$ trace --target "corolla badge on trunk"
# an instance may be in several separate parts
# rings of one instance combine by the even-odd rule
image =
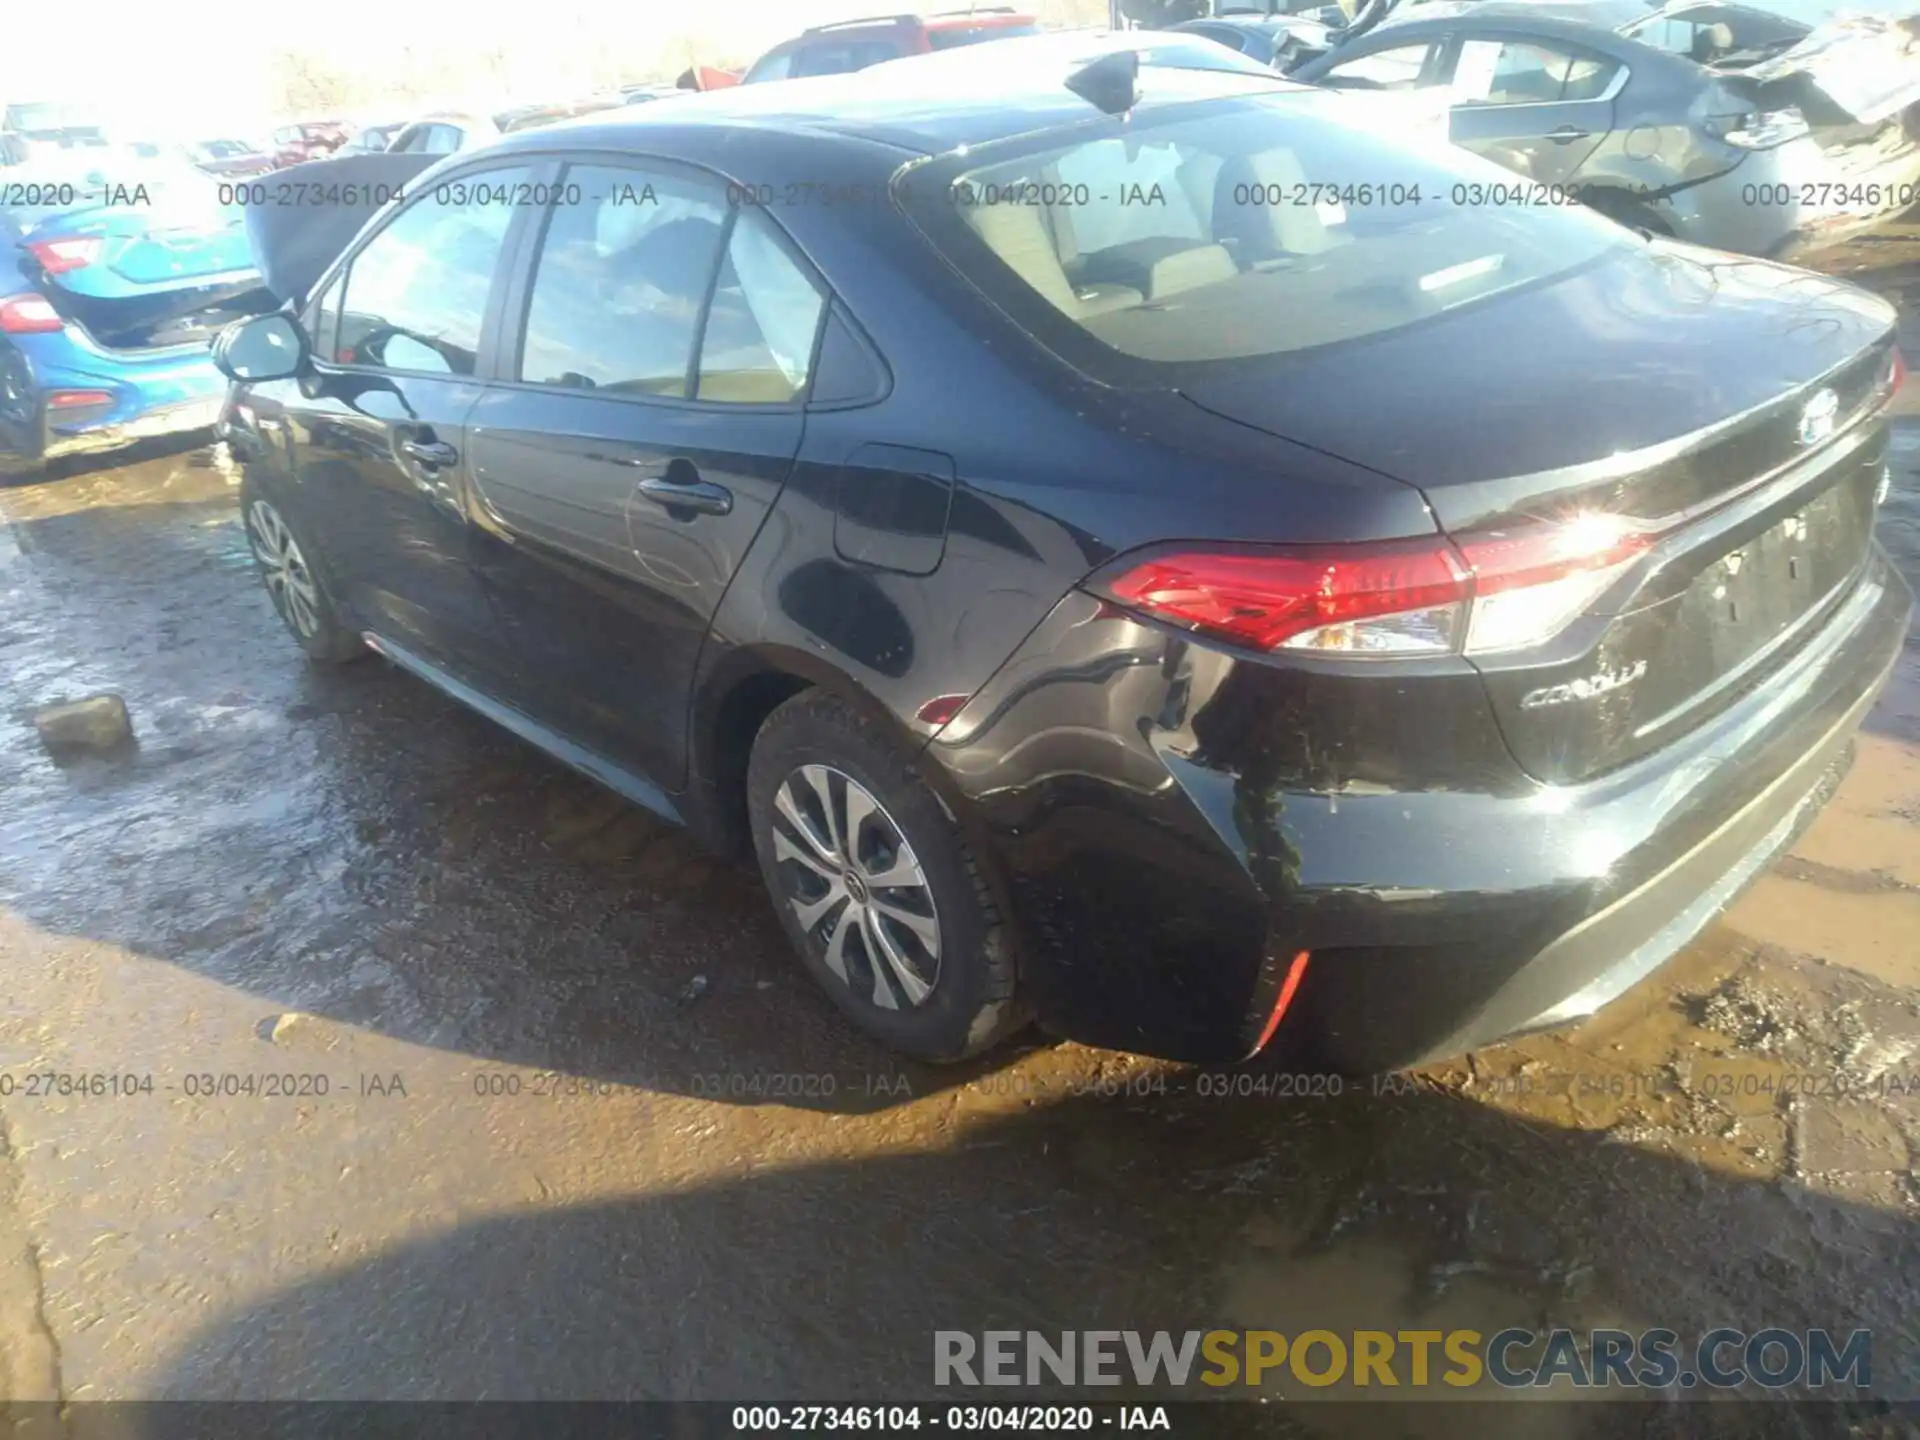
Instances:
[[[1642,678],[1647,672],[1647,660],[1641,659],[1628,666],[1600,672],[1571,681],[1539,688],[1525,694],[1519,703],[1522,709],[1540,708],[1596,698],[1620,689]]]
[[[1801,446],[1810,447],[1821,443],[1832,436],[1836,429],[1839,412],[1839,397],[1834,389],[1824,389],[1810,399],[1802,410],[1798,425],[1798,441]]]

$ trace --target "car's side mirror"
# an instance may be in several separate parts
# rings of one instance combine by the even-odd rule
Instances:
[[[295,377],[306,368],[311,352],[309,341],[298,323],[286,314],[274,313],[234,322],[221,331],[211,347],[211,357],[217,368],[231,379],[245,383]]]

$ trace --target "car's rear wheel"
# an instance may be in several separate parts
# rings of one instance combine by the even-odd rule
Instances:
[[[314,660],[337,664],[365,654],[364,642],[346,622],[321,573],[310,560],[311,549],[302,542],[297,525],[264,488],[247,476],[241,484],[240,500],[244,529],[265,587],[277,613],[302,649]]]
[[[7,447],[27,443],[27,438],[37,432],[40,402],[32,371],[24,357],[9,344],[0,344],[0,483],[21,483],[41,478],[45,472],[44,462],[36,454],[20,452]]]
[[[869,1034],[901,1051],[929,1061],[956,1061],[990,1048],[1025,1025],[1005,928],[959,827],[882,726],[836,695],[811,690],[789,700],[771,715],[755,739],[748,772],[748,807],[759,865],[783,925],[810,973],[840,1008]]]

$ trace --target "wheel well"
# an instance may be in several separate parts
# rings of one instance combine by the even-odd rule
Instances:
[[[751,675],[733,687],[715,712],[711,742],[711,774],[718,832],[714,842],[724,853],[738,857],[750,854],[751,834],[747,812],[746,775],[754,738],[772,712],[795,695],[812,687],[808,679],[783,671],[767,670]]]
[[[1628,189],[1607,185],[1596,185],[1587,192],[1586,203],[1589,208],[1620,223],[1635,225],[1643,223],[1663,234],[1671,235],[1672,231],[1667,222],[1651,204]]]

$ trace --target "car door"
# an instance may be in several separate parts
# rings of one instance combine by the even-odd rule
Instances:
[[[542,232],[529,234],[508,311],[520,321],[501,346],[500,375],[468,420],[468,440],[476,498],[475,560],[520,644],[536,717],[607,759],[672,791],[684,780],[689,692],[700,648],[726,587],[784,485],[802,437],[805,387],[826,299],[824,288],[763,210],[734,208],[721,178],[662,162],[593,160],[567,165]]]
[[[312,372],[286,404],[286,418],[296,429],[303,507],[323,530],[325,556],[361,624],[453,675],[494,689],[510,674],[512,654],[470,560],[464,422],[482,392],[478,372],[490,312],[501,294],[513,209],[490,202],[530,173],[523,165],[494,167],[419,195],[361,244],[322,285],[309,312],[315,354]]]
[[[1448,82],[1453,98],[1449,135],[1453,142],[1534,181],[1549,184],[1567,184],[1613,129],[1614,101],[1627,80],[1627,69],[1613,58],[1559,41],[1498,32],[1462,31],[1453,44]]]

